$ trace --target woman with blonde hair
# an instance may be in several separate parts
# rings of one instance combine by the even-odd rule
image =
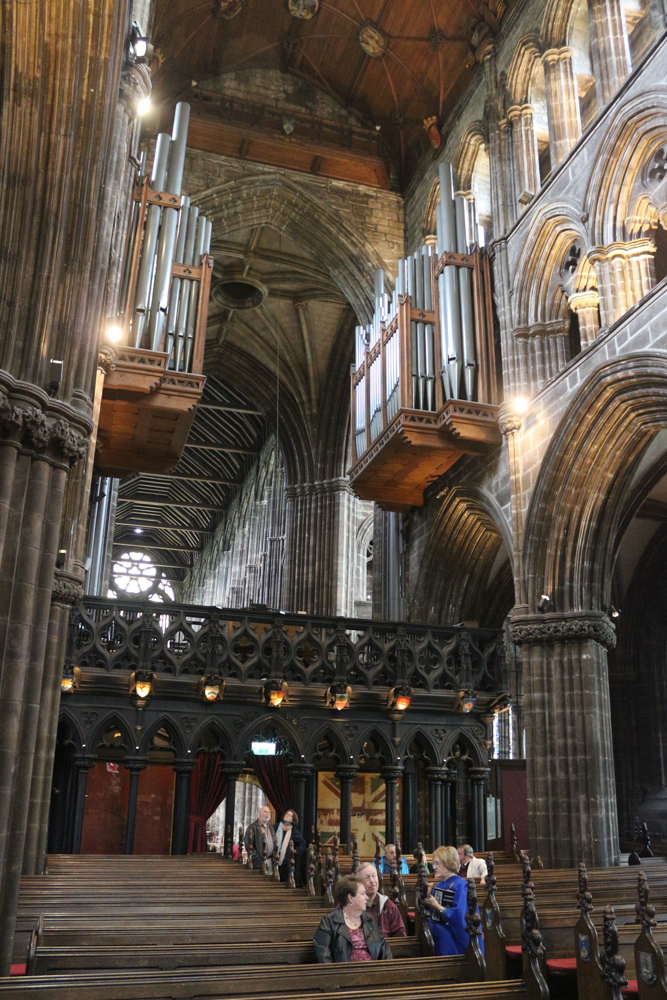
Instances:
[[[460,863],[457,849],[452,846],[440,846],[433,854],[433,869],[438,883],[429,887],[429,894],[425,901],[431,908],[432,913],[429,924],[434,943],[436,956],[461,955],[466,951],[469,940],[465,919],[467,908],[467,881],[458,875]],[[483,945],[480,939],[480,945],[483,951]]]

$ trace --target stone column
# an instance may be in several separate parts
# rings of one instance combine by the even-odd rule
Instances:
[[[398,767],[384,767],[381,772],[385,782],[385,843],[394,843],[396,839],[397,825],[396,821],[397,803],[397,785],[399,777],[403,775],[403,769]]]
[[[519,437],[522,426],[522,422],[520,416],[511,412],[510,408],[505,405],[500,408],[499,423],[500,431],[507,440],[509,455],[511,501],[512,507],[513,551],[513,571],[515,591],[515,602],[518,607],[523,608],[525,599],[525,590],[523,574],[523,560],[522,553],[524,528],[522,498],[522,477],[520,443]]]
[[[171,855],[183,855],[187,853],[189,825],[190,781],[192,772],[196,766],[194,762],[176,762],[174,766],[175,776],[175,787],[173,813],[172,840]]]
[[[598,101],[601,109],[611,100],[631,71],[631,59],[626,27],[621,0],[588,0],[588,7],[591,37],[591,53]]]
[[[581,349],[586,349],[595,339],[599,331],[599,299],[597,290],[586,290],[571,294],[568,300],[570,308],[577,315],[579,326]]]
[[[549,122],[550,146],[552,165],[554,169],[562,162],[581,136],[581,120],[576,78],[573,69],[573,49],[568,47],[557,49],[551,49],[544,53],[543,59],[547,96],[547,110]]]
[[[126,828],[124,853],[130,856],[133,852],[133,848],[136,820],[136,812],[138,792],[139,777],[141,772],[146,766],[146,762],[130,759],[125,761],[125,767],[130,773],[130,783],[126,821]]]
[[[472,802],[472,819],[471,842],[475,851],[481,854],[486,848],[486,803],[485,786],[489,773],[489,769],[485,767],[475,767],[468,771],[471,784]]]
[[[293,804],[298,816],[298,823],[297,825],[306,839],[309,839],[310,833],[310,829],[304,826],[306,819],[306,785],[313,772],[312,765],[293,764],[288,767],[288,772],[294,783],[294,799]]]
[[[444,772],[443,785],[443,829],[442,827],[443,841],[447,844],[454,844],[456,840],[454,824],[454,801],[455,787],[457,775],[455,770],[446,769]]]
[[[236,787],[238,778],[245,768],[244,761],[230,761],[223,764],[223,772],[227,779],[226,807],[225,816],[225,827],[223,839],[223,847],[225,852],[225,856],[231,856],[231,854],[227,855],[228,837],[227,828],[231,826],[231,843],[236,842],[237,831],[235,827],[236,797]]]
[[[338,768],[335,772],[340,781],[340,825],[339,838],[341,846],[346,845],[348,851],[350,850],[351,840],[351,814],[352,810],[351,791],[352,780],[356,776],[358,769],[352,766],[344,766]]]
[[[77,781],[75,807],[75,812],[72,845],[72,854],[80,854],[83,822],[84,818],[86,790],[88,772],[96,763],[95,759],[91,757],[75,757],[74,762],[77,772]]]
[[[61,682],[70,609],[84,596],[79,581],[57,569],[52,594],[46,646],[30,793],[30,800],[23,860],[23,874],[42,874],[45,864],[52,777],[61,690]]]
[[[416,771],[406,769],[403,773],[402,800],[402,844],[405,853],[411,855],[419,841],[418,810],[418,775]]]
[[[514,145],[516,164],[517,190],[517,199],[522,212],[539,190],[541,185],[540,176],[538,146],[533,120],[533,109],[531,105],[512,106],[508,111],[508,118],[513,127]]]
[[[601,325],[604,329],[614,323],[651,290],[655,283],[654,255],[656,251],[655,244],[649,238],[625,242],[618,242],[605,246],[594,246],[588,253],[589,261],[593,264],[597,275]]]
[[[307,780],[307,790],[306,821],[302,832],[308,841],[310,841],[312,829],[318,827],[317,803],[318,789],[318,775],[315,769]]]
[[[607,668],[607,648],[615,644],[615,630],[605,613],[589,611],[539,615],[513,614],[512,639],[522,648],[527,749],[528,812],[531,854],[539,854],[547,868],[574,867],[582,860],[594,868],[619,864],[618,830]]]
[[[443,813],[442,784],[446,774],[446,769],[435,767],[427,767],[426,772],[429,784],[429,834],[431,842],[429,846],[430,853],[443,844],[443,834],[442,823]]]

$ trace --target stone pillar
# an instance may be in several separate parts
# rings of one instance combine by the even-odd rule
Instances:
[[[570,308],[577,316],[579,325],[580,341],[582,350],[586,349],[595,339],[599,331],[599,298],[596,290],[587,290],[571,294],[568,300]]]
[[[442,784],[446,774],[445,769],[436,767],[427,767],[426,772],[429,784],[429,830],[430,842],[429,849],[431,853],[443,843],[443,836],[442,821],[443,815]]]
[[[227,828],[231,826],[231,844],[236,841],[237,831],[235,827],[236,799],[236,790],[237,780],[239,776],[245,768],[244,761],[230,761],[223,764],[223,772],[227,779],[227,785],[225,819],[225,827],[223,839],[223,848],[225,852],[225,856],[231,857],[231,854],[227,855],[227,850],[229,838]]]
[[[489,773],[489,769],[485,767],[475,767],[468,771],[471,784],[472,812],[472,818],[471,843],[475,851],[480,854],[486,850],[486,803],[485,786]]]
[[[307,780],[307,791],[306,820],[302,832],[305,838],[310,841],[312,829],[318,827],[317,803],[318,791],[318,775],[315,769]]]
[[[307,802],[306,788],[307,782],[313,773],[313,769],[312,765],[293,764],[288,767],[288,772],[294,784],[294,797],[293,804],[298,816],[298,827],[306,838],[309,839],[310,833],[310,829],[304,826],[306,818],[306,800]]]
[[[562,162],[581,136],[581,120],[576,78],[573,69],[573,49],[568,47],[557,49],[551,49],[544,53],[543,59],[547,96],[547,109],[549,124],[551,160],[553,170]]]
[[[72,847],[72,854],[80,854],[82,832],[85,808],[86,789],[88,772],[96,763],[95,759],[90,757],[75,757],[74,764],[77,771],[77,779]]]
[[[512,106],[508,111],[508,119],[512,123],[516,164],[517,192],[517,199],[520,207],[519,211],[523,211],[539,190],[541,185],[540,176],[538,146],[533,120],[533,109],[531,105]]]
[[[175,777],[175,787],[173,813],[172,840],[171,855],[183,855],[187,853],[189,827],[190,781],[192,772],[196,766],[194,762],[178,762],[174,764]]]
[[[517,190],[516,163],[512,123],[508,118],[504,118],[498,122],[498,133],[499,137],[498,150],[502,166],[501,171],[503,182],[502,194],[505,208],[505,216],[507,229],[514,225],[519,215],[518,200],[521,192]]]
[[[416,770],[406,769],[403,773],[402,798],[402,845],[405,853],[411,855],[417,845],[419,838],[418,813],[418,775]]]
[[[619,864],[618,830],[607,668],[607,648],[615,644],[615,630],[604,613],[591,611],[541,615],[513,614],[512,638],[522,649],[527,752],[528,811],[531,854],[539,854],[547,868],[572,868],[582,860],[589,866],[604,867]]]
[[[591,51],[597,96],[601,109],[613,98],[631,71],[631,57],[621,0],[588,0],[588,5],[591,39]]]
[[[51,604],[44,663],[44,667],[31,783],[30,800],[23,860],[23,874],[42,874],[45,864],[52,777],[61,690],[61,680],[64,661],[68,621],[70,610],[84,596],[80,583],[62,571],[56,570],[54,588],[51,595]]]
[[[396,839],[397,825],[396,821],[397,803],[397,785],[399,777],[403,774],[403,769],[398,767],[384,767],[382,770],[382,776],[385,782],[385,843],[395,843]]]
[[[454,823],[455,817],[454,813],[455,791],[455,787],[457,775],[455,770],[446,769],[444,772],[443,785],[443,841],[447,844],[455,844],[456,840]]]
[[[340,781],[340,824],[339,839],[341,846],[345,845],[348,851],[350,850],[351,840],[351,814],[352,810],[351,793],[351,787],[352,781],[357,773],[357,768],[352,766],[344,766],[338,768],[335,773]]]
[[[522,553],[524,528],[522,498],[520,436],[522,425],[521,417],[514,413],[504,404],[499,411],[499,427],[501,432],[507,439],[509,455],[510,482],[512,510],[513,548],[512,555],[516,605],[523,609],[525,598],[525,588],[523,576],[523,560]]]
[[[125,763],[125,767],[130,773],[130,783],[128,799],[124,853],[130,856],[133,852],[133,848],[136,820],[136,812],[138,792],[139,777],[141,772],[146,766],[146,762],[129,759]]]
[[[655,283],[654,257],[656,250],[655,245],[651,239],[640,239],[632,241],[614,243],[607,246],[595,246],[588,253],[589,261],[594,265],[597,277],[601,325],[604,329],[614,323],[651,290]]]

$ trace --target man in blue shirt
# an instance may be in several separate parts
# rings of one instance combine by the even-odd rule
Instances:
[[[381,868],[383,876],[391,874],[391,865],[395,863],[396,859],[396,846],[393,844],[386,844],[384,851]],[[400,874],[408,874],[409,871],[407,862],[405,856],[401,856]]]

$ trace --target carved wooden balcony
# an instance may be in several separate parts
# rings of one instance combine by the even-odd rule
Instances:
[[[498,427],[498,402],[488,257],[481,251],[468,254],[446,253],[438,260],[427,250],[423,252],[424,280],[405,294],[399,280],[392,305],[384,295],[383,321],[376,318],[364,345],[357,344],[357,363],[351,374],[352,465],[349,473],[352,487],[359,497],[377,502],[383,509],[406,512],[412,506],[422,506],[424,490],[465,454],[479,454],[502,441]],[[448,364],[445,358],[446,338],[442,333],[445,317],[440,299],[446,289],[440,278],[452,267],[456,283],[462,270],[470,273],[470,334],[467,364]]]

